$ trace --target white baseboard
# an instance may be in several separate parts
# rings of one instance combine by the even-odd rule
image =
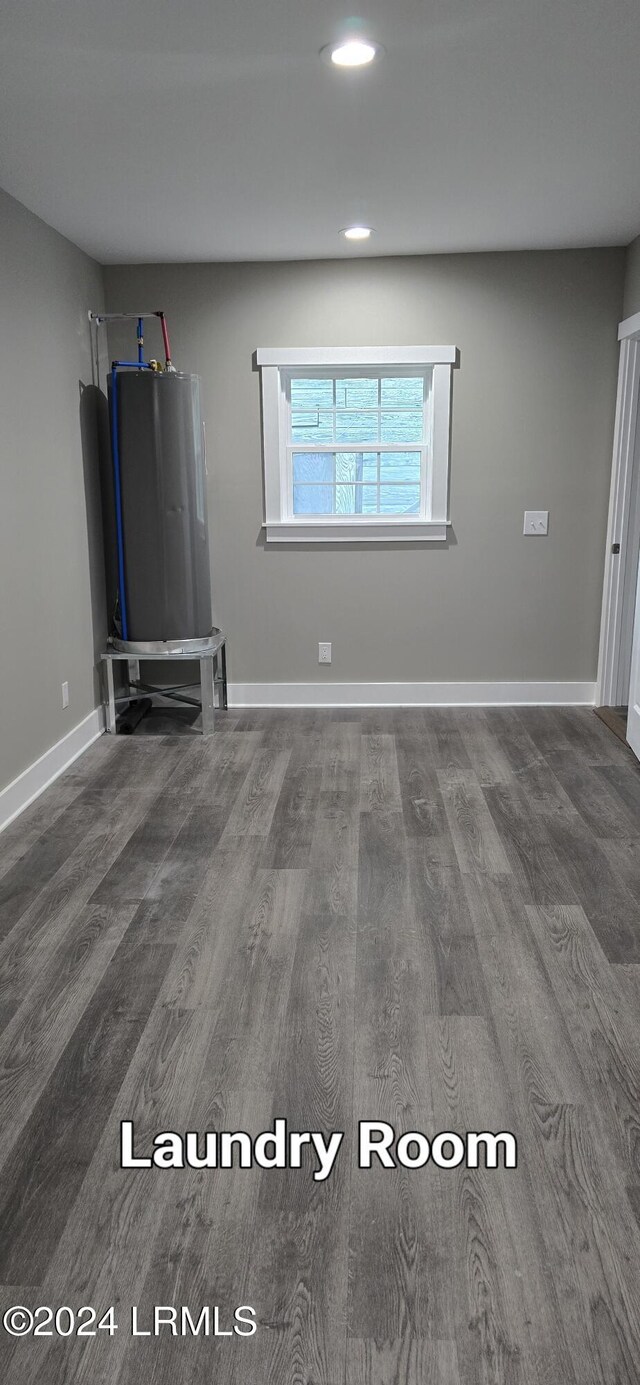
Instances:
[[[102,708],[96,708],[0,792],[0,832],[63,773],[65,769],[85,751],[104,732],[104,716]]]
[[[228,685],[228,705],[235,708],[288,707],[447,706],[539,705],[593,705],[595,698],[595,682],[540,681],[536,682],[378,683],[237,683]]]

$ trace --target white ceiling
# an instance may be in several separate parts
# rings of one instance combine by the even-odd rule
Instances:
[[[625,243],[640,231],[640,3],[632,0],[366,0],[361,27],[385,46],[387,54],[371,68],[354,73],[334,70],[319,59],[319,48],[345,31],[346,9],[333,0],[54,0],[2,0],[0,68],[0,185],[101,261],[272,259]],[[344,244],[338,230],[356,219],[373,225],[377,233],[365,247]]]

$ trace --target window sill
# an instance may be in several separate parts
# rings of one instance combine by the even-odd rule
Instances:
[[[303,543],[342,542],[346,543],[361,542],[402,542],[443,541],[447,540],[448,522],[405,520],[352,521],[347,520],[323,522],[295,520],[281,522],[273,521],[263,524],[267,543]]]

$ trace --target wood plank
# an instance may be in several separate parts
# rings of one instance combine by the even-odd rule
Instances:
[[[519,713],[532,738],[541,750],[547,762],[553,768],[556,756],[562,758],[570,753],[576,764],[581,763],[584,767],[627,762],[629,752],[617,739],[609,733],[592,708],[550,708],[525,708]]]
[[[439,771],[438,776],[452,839],[461,871],[467,873],[511,874],[511,867],[495,827],[481,788],[473,772],[459,772]]]
[[[467,1168],[464,1163],[451,1170],[430,1169],[431,1179],[440,1183],[451,1207],[445,1270],[454,1311],[455,1334],[461,1379],[499,1382],[568,1381],[576,1380],[563,1326],[564,1308],[555,1286],[536,1211],[523,1129],[494,1035],[484,1018],[427,1018],[434,1131],[511,1131],[518,1141],[519,1157],[516,1169]]]
[[[254,720],[248,724],[260,729],[262,747],[273,751],[290,750],[295,742],[303,738],[315,740],[319,748],[322,740],[323,728],[327,715],[315,708],[300,708],[296,709],[272,709],[252,713]]]
[[[627,1014],[630,1010],[635,1016],[640,1015],[640,964],[614,964],[611,968],[611,972],[627,1003]]]
[[[224,987],[206,1003],[216,1002],[211,1024],[212,1036],[205,1067],[210,1089],[240,1089],[245,1083],[248,1088],[274,1090],[278,1063],[291,1042],[286,1026],[287,1001],[300,933],[306,877],[302,871],[260,871],[254,873],[242,910],[236,917],[233,932],[233,948],[224,972]]]
[[[271,1328],[263,1343],[261,1368],[254,1379],[268,1385],[287,1385],[293,1378],[330,1382],[344,1379],[346,1340],[346,1293],[349,1223],[350,1153],[348,1135],[330,1177],[320,1184],[311,1177],[311,1161],[305,1158],[302,1169],[263,1173],[258,1205],[259,1236],[246,1284],[261,1306],[261,1317]],[[349,1130],[353,1105],[353,1070],[345,1058],[353,1050],[353,1003],[356,933],[340,915],[315,915],[313,888],[306,897],[296,945],[287,1002],[276,1025],[269,1025],[274,1041],[274,1115],[286,1115],[290,1128],[322,1131]]]
[[[508,1078],[519,1128],[521,1157],[525,1157],[557,1298],[562,1304],[563,1327],[577,1379],[584,1381],[633,1381],[640,1359],[640,1302],[633,1260],[640,1252],[640,1238],[631,1255],[626,1252],[624,1183],[616,1177],[616,1162],[589,1115],[593,1095],[585,1083],[563,1014],[553,994],[534,939],[521,925],[528,912],[503,880],[495,887],[485,878],[478,880],[478,892],[468,891],[502,1061]],[[598,1309],[593,1311],[596,1282]]]
[[[358,874],[359,815],[357,810],[358,791],[321,790],[309,858],[308,875],[313,884],[315,902],[313,913],[327,913],[353,919],[357,908]]]
[[[463,709],[460,714],[461,736],[475,774],[481,786],[508,783],[513,779],[511,766],[498,737],[493,732],[491,712],[476,708]]]
[[[169,785],[173,774],[180,766],[188,747],[188,742],[178,737],[150,738],[122,737],[109,737],[114,750],[101,764],[98,772],[91,777],[83,791],[83,800],[89,805],[110,808],[123,792],[145,793],[150,799],[155,798],[162,789]],[[68,773],[73,773],[73,765]]]
[[[578,815],[577,810],[558,780],[549,764],[544,760],[539,763],[532,763],[517,773],[517,781],[520,789],[525,795],[530,805],[532,816],[555,819],[576,819]]]
[[[358,723],[336,723],[327,730],[321,786],[308,865],[307,912],[315,916],[324,914],[340,916],[348,922],[354,922],[357,910],[360,782],[360,733]]]
[[[190,1304],[195,1321],[201,1305],[220,1305],[220,1327],[229,1330],[235,1305],[257,1303],[253,1267],[256,1245],[254,1231],[261,1170],[233,1168],[226,1170],[184,1170],[179,1196],[165,1204],[144,1285],[138,1296],[141,1323],[150,1321],[155,1304]],[[143,1343],[133,1340],[120,1342],[116,1359],[124,1358],[117,1385],[140,1385],[142,1369],[145,1381],[161,1382],[210,1380],[213,1376],[217,1385],[240,1379],[266,1385],[264,1335],[274,1336],[273,1328],[262,1320],[254,1337],[180,1339],[165,1335]],[[188,1120],[189,1128],[260,1131],[270,1128],[274,1095],[264,1088],[217,1086],[211,1081],[205,1062]]]
[[[207,1010],[185,1011],[156,1004],[151,1014],[63,1233],[51,1261],[45,1281],[45,1302],[113,1303],[115,1285],[117,1302],[125,1308],[138,1301],[151,1265],[156,1237],[168,1203],[184,1195],[184,1170],[121,1169],[119,1158],[119,1126],[122,1119],[134,1119],[137,1139],[148,1146],[159,1129],[188,1129],[189,1112],[200,1077],[210,1035]],[[17,1385],[22,1385],[39,1372],[49,1385],[88,1385],[97,1378],[112,1379],[117,1376],[129,1338],[123,1330],[105,1343],[83,1343],[76,1338],[62,1342],[20,1342],[19,1358],[13,1357],[12,1372]]]
[[[263,852],[262,863],[265,868],[282,869],[302,869],[308,864],[323,774],[322,765],[314,745],[309,746],[303,741],[301,745],[294,746],[288,763]]]
[[[395,745],[395,738],[391,735],[368,735],[362,735],[361,788],[361,811],[376,810],[399,811],[402,805]]]
[[[535,766],[540,766],[544,764],[542,753],[530,735],[522,715],[517,707],[495,707],[485,710],[488,725],[499,744],[500,750],[509,764],[514,775],[519,776],[522,772]]]
[[[599,1140],[588,1109],[561,1104],[556,1108],[539,1108],[537,1138],[543,1151],[536,1188],[547,1250],[565,1310],[565,1326],[578,1380],[596,1380],[603,1385],[614,1379],[633,1385],[640,1373],[640,1307],[636,1269],[640,1252],[640,1233],[630,1217],[623,1186],[614,1179],[607,1149]]]
[[[248,774],[231,810],[223,838],[224,842],[235,836],[257,836],[267,838],[290,756],[290,750],[261,749],[255,754]]]
[[[179,938],[211,863],[213,854],[226,824],[228,809],[223,802],[210,805],[197,803],[184,819],[151,881],[144,897],[137,909],[130,929],[139,942],[175,943]],[[183,817],[180,809],[178,820]]]
[[[575,1103],[586,1101],[588,1095],[584,1077],[575,1053],[562,1008],[555,998],[544,963],[531,928],[526,904],[513,880],[483,876],[475,880],[463,877],[487,991],[488,1014],[499,1038],[502,1051],[509,1050],[509,1070],[517,1074],[515,1085],[533,1100]]]
[[[18,859],[0,879],[0,939],[5,938],[51,878],[64,864],[90,830],[91,820],[84,806],[74,801],[58,816],[49,831],[40,836],[26,853]]]
[[[16,818],[4,828],[0,834],[0,879],[21,859],[30,851],[43,835],[51,829],[69,804],[81,794],[82,786],[68,783],[64,775],[59,780],[34,801]]]
[[[216,730],[216,734],[208,739],[197,735],[193,740],[185,741],[185,752],[170,777],[166,786],[166,792],[175,795],[187,794],[193,804],[199,802],[211,804],[227,798],[239,788],[247,774],[255,751],[260,747],[262,738],[258,731],[240,733]]]
[[[513,873],[523,898],[530,902],[551,903],[571,903],[576,901],[575,891],[565,869],[553,847],[543,817],[532,814],[527,796],[515,781],[513,786],[504,784],[484,788],[484,796]]]
[[[151,803],[144,819],[131,835],[117,858],[103,876],[92,897],[95,903],[138,903],[144,899],[189,812],[189,803],[182,799],[177,802],[161,793]]]
[[[620,837],[616,840],[603,839],[598,842],[599,847],[605,856],[614,876],[625,888],[633,898],[636,904],[640,904],[640,837],[635,836],[631,838]]]
[[[147,799],[136,796],[127,799],[116,816],[101,810],[96,812],[93,826],[56,873],[49,879],[0,945],[0,1006],[1,1028],[5,1027],[41,975],[65,937],[78,927],[82,913],[100,883],[148,812]]]
[[[41,1286],[37,1285],[0,1284],[0,1316],[4,1316],[6,1310],[16,1305],[23,1305],[35,1313],[42,1300],[42,1293]],[[23,1343],[11,1338],[8,1334],[4,1333],[0,1337],[0,1379],[13,1382],[15,1372],[12,1361],[15,1356],[19,1360]]]
[[[430,708],[425,710],[425,729],[431,741],[435,768],[448,772],[455,771],[472,771],[473,767],[461,734],[460,725],[457,714],[452,715],[450,711],[440,708]]]
[[[138,947],[125,934],[38,1100],[4,1168],[0,1188],[0,1215],[3,1231],[0,1247],[0,1281],[41,1283],[63,1230],[110,1114],[111,1107],[132,1060],[171,957],[171,948],[162,945]]]
[[[393,736],[396,731],[398,719],[398,709],[393,707],[362,707],[357,709],[363,736]]]
[[[238,938],[242,933],[246,912],[250,907],[262,849],[262,838],[254,836],[232,838],[230,845],[225,845],[223,833],[189,914],[181,930],[175,953],[161,992],[161,1003],[172,1008],[189,1009],[199,1007],[216,1008],[227,984],[227,969],[233,964]]]
[[[415,932],[415,921],[409,904],[407,855],[401,813],[369,813],[360,814],[358,872],[358,917],[367,921],[367,926],[379,929],[386,927],[394,934],[408,930]]]
[[[455,1343],[422,1338],[413,1338],[382,1342],[371,1339],[350,1339],[348,1344],[347,1365],[347,1378],[350,1385],[388,1385],[392,1382],[402,1382],[408,1385],[456,1385],[462,1385]]]
[[[527,733],[540,752],[547,761],[557,753],[561,753],[568,748],[567,729],[563,727],[558,717],[557,709],[550,707],[528,707],[518,710],[519,717]]]
[[[637,802],[631,806],[626,803],[624,797],[612,792],[607,781],[610,767],[584,764],[577,760],[572,752],[554,757],[554,774],[583,820],[596,837],[615,839],[619,836],[640,832],[640,794]]]
[[[81,924],[54,956],[47,971],[40,976],[0,1037],[0,1168],[4,1164],[69,1041],[80,1018],[128,928],[135,909],[134,903],[92,903],[83,912]]]
[[[433,763],[430,747],[425,745],[423,736],[397,738],[397,754],[401,792],[401,803],[404,820],[404,827],[408,837],[418,839],[444,836],[449,832],[437,771]]]
[[[527,915],[558,1002],[561,1007],[605,1136],[617,1155],[625,1177],[632,1183],[640,1183],[640,1112],[638,1106],[640,1087],[640,1013],[634,1013],[619,983],[618,969],[609,967],[581,906],[528,908]]]
[[[627,761],[618,765],[597,765],[595,772],[600,781],[604,781],[608,788],[625,806],[635,825],[633,829],[637,834],[640,830],[640,768],[634,756],[629,752]]]
[[[580,818],[548,819],[547,828],[555,850],[608,960],[612,962],[640,962],[640,907],[617,874],[613,871],[601,846]]]
[[[361,740],[360,721],[342,720],[337,710],[332,719],[325,724],[322,745],[321,763],[323,772],[321,788],[323,792],[353,792],[357,784],[359,797]]]
[[[420,933],[425,983],[423,1006],[425,1013],[434,1014],[480,1015],[484,1013],[486,1001],[477,947],[462,880],[453,846],[447,856],[425,851],[419,842],[410,842],[408,846],[409,885],[417,926]]]
[[[361,815],[355,1015],[354,1104],[359,1119],[388,1121],[399,1131],[430,1128],[429,1059],[421,1002],[426,990],[422,936],[415,921],[409,888],[409,874],[402,814],[366,813]],[[376,1159],[371,1169],[352,1168],[348,1328],[350,1337],[391,1341],[430,1336],[453,1339],[453,1319],[448,1276],[443,1271],[441,1251],[451,1227],[447,1204],[424,1170],[384,1170]]]
[[[566,708],[558,709],[556,714],[564,735],[576,758],[581,754],[589,765],[617,764],[624,765],[632,762],[630,748],[611,735],[596,714],[595,709],[591,708]]]

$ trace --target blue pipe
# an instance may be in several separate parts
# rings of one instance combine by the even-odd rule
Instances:
[[[112,452],[114,479],[114,488],[118,576],[122,633],[123,640],[128,640],[128,626],[125,581],[124,546],[121,482],[118,428],[117,383],[117,366],[122,363],[113,362],[111,376],[112,389],[111,398],[111,418]]]
[[[151,366],[142,360],[142,346],[138,346],[139,362],[119,361],[112,362],[111,377],[112,386],[111,399],[111,431],[114,484],[118,578],[122,632],[123,641],[128,639],[128,623],[125,578],[124,540],[120,461],[118,431],[117,372],[119,368],[151,369]],[[142,323],[142,319],[138,319],[139,336]]]
[[[143,330],[144,332],[143,318],[139,317],[137,321],[138,356],[138,362],[140,365],[144,364],[143,355]]]
[[[143,369],[151,369],[152,367],[149,363],[134,361],[117,360],[117,361],[112,362],[112,368],[120,368]]]

